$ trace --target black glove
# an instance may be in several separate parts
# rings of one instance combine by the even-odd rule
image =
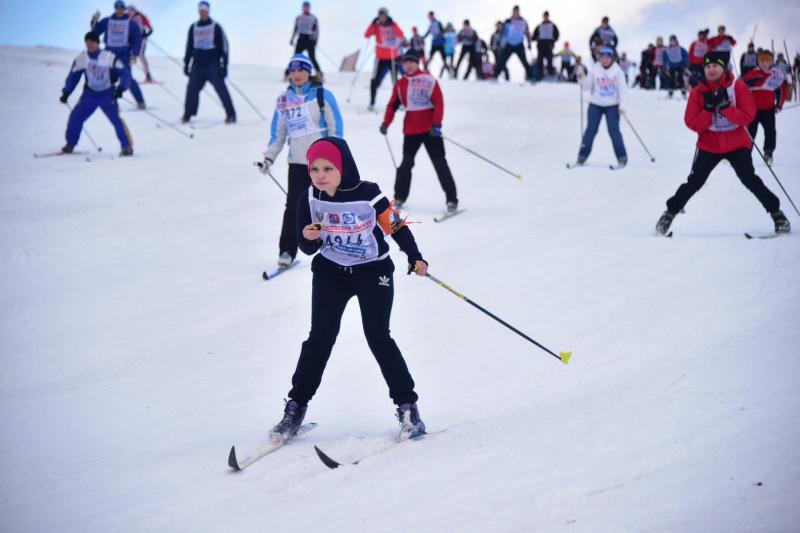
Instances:
[[[121,98],[123,94],[125,89],[124,89],[121,87],[117,87],[114,92],[114,96],[117,98]]]
[[[716,92],[709,91],[704,93],[704,108],[709,111],[714,112],[719,102],[718,97]]]
[[[190,76],[190,69],[188,65],[185,65],[183,71],[186,76]]]
[[[383,135],[387,135],[388,129],[388,125],[384,124],[382,124],[379,129],[380,133]]]
[[[62,94],[59,99],[61,103],[62,103],[66,104],[69,96],[68,92],[62,91]]]
[[[227,68],[225,65],[221,65],[220,68],[219,72],[221,77],[224,78],[228,77],[227,76]]]
[[[719,106],[719,110],[725,109],[730,106],[730,102],[727,90],[723,88],[719,88],[717,92],[717,99]]]

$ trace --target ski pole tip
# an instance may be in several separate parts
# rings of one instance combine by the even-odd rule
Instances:
[[[516,175],[517,179],[522,180],[523,178],[522,173],[517,173]]]
[[[563,364],[568,364],[570,359],[571,359],[572,354],[571,350],[570,352],[559,352],[560,358]]]

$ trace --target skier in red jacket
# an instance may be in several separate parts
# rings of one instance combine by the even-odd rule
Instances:
[[[380,132],[385,136],[399,106],[405,106],[403,157],[396,174],[395,193],[395,206],[399,209],[406,201],[410,192],[411,172],[417,151],[424,144],[431,159],[441,185],[446,195],[446,207],[449,214],[457,211],[458,201],[455,182],[445,157],[445,149],[441,130],[444,108],[444,102],[442,92],[437,81],[430,73],[419,69],[419,55],[413,50],[409,50],[401,57],[405,76],[397,82],[392,92],[392,97],[386,109]]]
[[[770,50],[759,50],[757,54],[757,68],[750,70],[742,79],[750,89],[756,104],[756,113],[754,118],[747,128],[752,138],[756,137],[759,123],[763,126],[765,138],[763,148],[764,154],[767,164],[772,165],[773,155],[776,145],[776,127],[775,114],[781,110],[786,99],[788,89],[783,70],[773,66],[773,56]]]
[[[688,128],[698,133],[697,149],[688,181],[679,187],[674,196],[667,200],[667,209],[657,222],[656,232],[666,236],[675,215],[681,211],[692,196],[702,188],[711,172],[721,160],[727,160],[744,186],[754,194],[773,219],[776,233],[788,233],[790,229],[789,221],[781,210],[779,200],[755,173],[751,155],[752,143],[745,128],[752,122],[756,109],[752,95],[742,80],[736,80],[728,68],[729,52],[716,51],[707,53],[704,63],[705,80],[692,90],[683,119]]]
[[[371,23],[365,32],[364,37],[369,38],[374,36],[376,40],[375,63],[370,89],[370,100],[369,111],[374,110],[377,89],[380,85],[387,72],[391,72],[393,83],[397,81],[397,61],[400,55],[399,50],[404,38],[404,33],[388,14],[388,9],[380,8],[377,16]]]

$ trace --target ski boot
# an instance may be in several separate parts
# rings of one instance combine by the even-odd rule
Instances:
[[[627,164],[627,158],[621,157],[623,158],[618,158],[618,163],[617,168],[620,169],[624,168]]]
[[[396,415],[400,424],[400,433],[398,439],[400,441],[417,438],[426,434],[425,423],[421,420],[416,403],[412,404],[405,403],[398,406]]]
[[[190,122],[190,117],[186,116],[182,116],[181,118],[181,122],[182,124],[186,124]]]
[[[770,214],[774,222],[775,230],[775,234],[783,234],[791,232],[791,227],[789,222],[784,213],[780,209]]]
[[[279,257],[278,262],[278,266],[281,268],[288,268],[293,263],[293,259],[288,252],[282,252]]]
[[[142,110],[146,109],[146,105],[144,101],[142,101],[137,103],[137,108],[141,110]]]
[[[446,203],[446,213],[449,214],[454,214],[458,212],[458,206],[457,202],[450,201]]]
[[[69,154],[73,153],[74,149],[74,145],[67,143],[61,149],[62,153]]]
[[[394,208],[398,210],[402,209],[405,203],[405,201],[404,200],[394,199],[392,204]]]
[[[375,112],[375,106],[374,104],[370,104],[367,109],[368,112]]]
[[[661,235],[666,236],[673,221],[675,215],[669,212],[670,211],[665,211],[661,216],[658,221],[655,228],[657,233]]]
[[[133,151],[132,147],[128,147],[122,148],[120,152],[120,156],[131,156],[133,155]]]
[[[231,124],[236,123],[236,117],[234,116],[227,116],[225,120],[225,124]]]
[[[285,406],[283,419],[278,424],[274,426],[270,432],[270,439],[274,442],[287,441],[294,437],[297,433],[301,425],[307,410],[307,406],[300,407],[298,403],[294,400],[287,400]]]
[[[152,83],[153,81],[152,77],[149,71],[148,73],[147,71],[146,76],[146,83]]]

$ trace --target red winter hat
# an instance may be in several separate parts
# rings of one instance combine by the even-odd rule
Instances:
[[[307,163],[309,167],[318,159],[325,159],[329,161],[338,169],[340,173],[343,173],[343,165],[341,152],[335,144],[325,139],[320,139],[309,147],[306,155],[307,159]]]

